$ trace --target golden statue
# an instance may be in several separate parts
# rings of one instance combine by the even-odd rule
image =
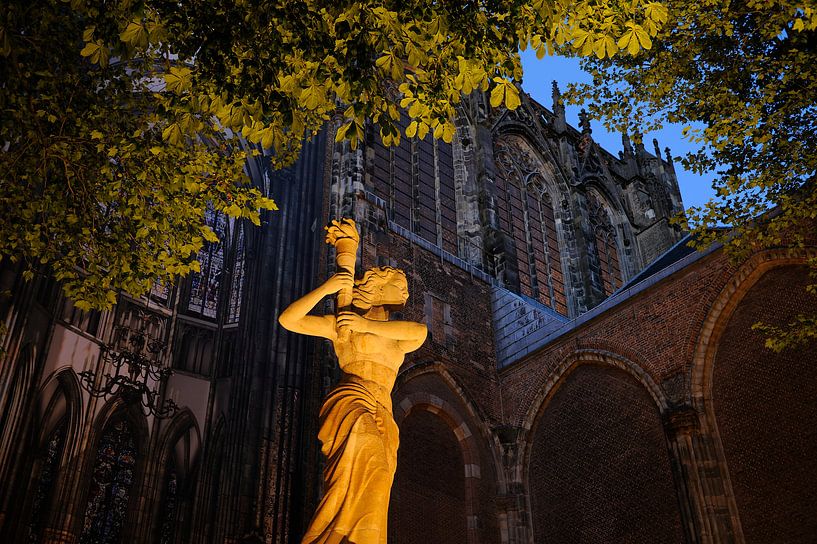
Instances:
[[[353,220],[344,219],[327,227],[327,243],[334,245],[337,251],[336,261],[339,271],[319,287],[291,304],[279,317],[280,324],[289,331],[326,338],[332,341],[344,378],[327,396],[320,412],[320,429],[318,434],[327,463],[324,472],[324,495],[303,539],[303,544],[385,544],[387,540],[387,524],[389,497],[395,472],[399,440],[398,429],[392,415],[391,392],[405,355],[421,346],[427,335],[426,326],[420,323],[388,320],[389,310],[402,308],[408,299],[407,281],[403,271],[389,267],[370,268],[358,281],[353,277],[359,237]],[[337,315],[313,316],[307,314],[325,297],[337,293]]]

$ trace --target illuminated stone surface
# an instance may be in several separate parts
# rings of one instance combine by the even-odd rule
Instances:
[[[419,323],[388,320],[388,308],[402,307],[409,297],[405,273],[392,267],[371,268],[356,282],[354,278],[354,264],[359,240],[354,221],[346,219],[327,228],[327,242],[336,247],[339,272],[322,285],[290,305],[279,317],[280,325],[293,332],[326,338],[332,341],[344,378],[328,395],[321,409],[319,437],[327,461],[324,473],[324,495],[303,539],[304,543],[328,543],[384,544],[386,540],[389,496],[396,468],[399,433],[392,414],[391,392],[405,354],[420,348],[427,335],[426,326]],[[306,315],[326,296],[338,294],[338,315],[314,316]]]

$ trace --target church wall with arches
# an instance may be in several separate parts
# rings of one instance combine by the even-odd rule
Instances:
[[[814,308],[808,297],[790,295],[807,281],[806,263],[814,249],[764,251],[736,264],[716,247],[702,253],[688,252],[669,218],[682,207],[671,160],[624,136],[618,157],[597,146],[585,115],[577,128],[566,125],[557,88],[550,110],[526,98],[515,112],[491,111],[479,96],[458,106],[457,133],[452,143],[405,139],[396,149],[382,146],[371,129],[356,150],[321,135],[292,169],[272,174],[260,157],[247,168],[258,187],[273,187],[280,209],[255,229],[209,214],[223,242],[203,248],[201,273],[170,289],[158,285],[148,300],[123,297],[113,311],[80,313],[43,274],[27,284],[13,266],[0,262],[0,286],[13,292],[12,300],[0,299],[0,316],[8,326],[0,372],[2,416],[0,534],[7,541],[78,543],[298,542],[321,495],[321,456],[315,437],[321,400],[341,376],[328,345],[277,328],[280,310],[334,273],[333,256],[322,239],[321,226],[338,217],[354,217],[362,233],[358,267],[395,266],[405,270],[411,299],[396,317],[426,323],[430,334],[424,346],[407,357],[394,390],[392,405],[403,436],[392,502],[391,541],[483,543],[582,542],[686,543],[803,542],[816,530],[803,505],[813,504],[814,436],[804,423],[815,416],[815,346],[772,356],[750,325],[759,318],[778,325]],[[181,407],[171,418],[150,418],[122,397],[92,398],[82,386],[82,371],[104,372],[101,347],[114,341],[117,327],[139,321],[168,341],[163,361],[175,371],[160,393]],[[509,302],[500,321],[494,304],[499,298]],[[500,354],[506,339],[515,350]]]

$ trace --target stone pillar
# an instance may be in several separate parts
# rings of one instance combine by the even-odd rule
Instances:
[[[507,476],[507,486],[497,498],[497,508],[499,519],[500,535],[502,544],[529,544],[532,538],[528,496],[524,480],[524,452],[527,444],[524,429],[508,425],[502,425],[494,429],[502,448],[502,460]]]
[[[735,530],[736,523],[730,511],[724,475],[724,467],[718,460],[712,435],[703,428],[698,411],[688,405],[682,405],[671,408],[663,415],[680,504],[684,532],[689,544],[731,544],[744,542],[741,533]]]

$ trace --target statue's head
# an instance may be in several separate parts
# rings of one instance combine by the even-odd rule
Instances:
[[[366,271],[363,277],[355,282],[352,303],[354,307],[364,310],[377,306],[384,306],[388,309],[393,309],[403,307],[408,299],[408,288],[405,273],[401,270],[390,267],[376,267]]]

